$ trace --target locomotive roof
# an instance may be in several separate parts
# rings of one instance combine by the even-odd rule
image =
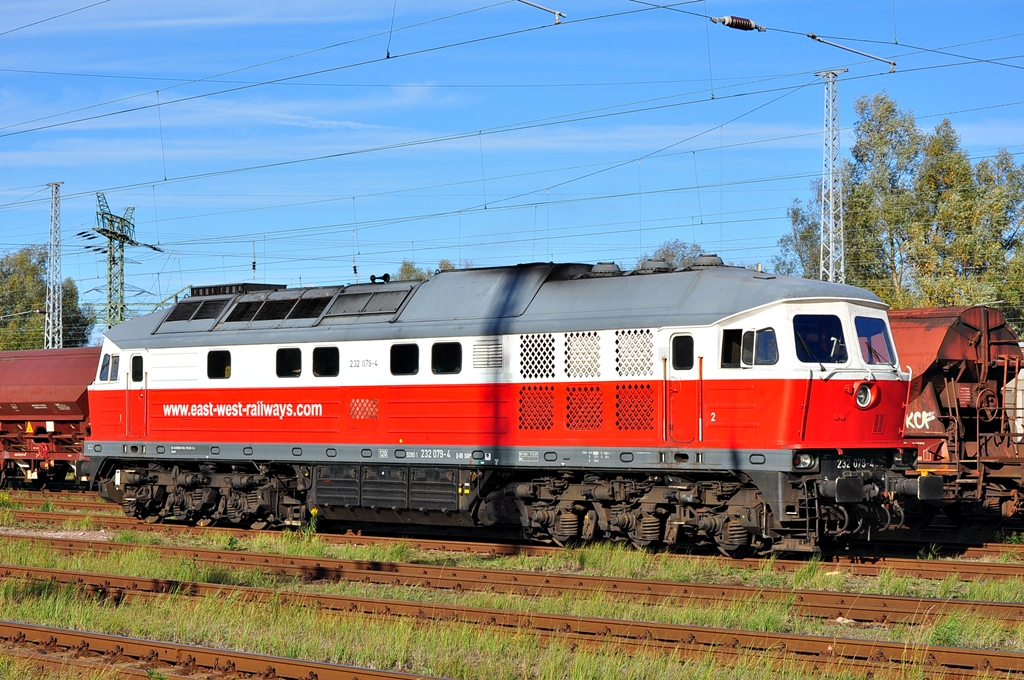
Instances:
[[[108,330],[106,336],[122,348],[234,345],[259,343],[360,340],[594,330],[616,327],[707,326],[746,311],[787,300],[844,299],[884,308],[884,303],[872,293],[856,287],[771,274],[736,267],[712,266],[645,274],[603,275],[594,265],[537,263],[513,266],[441,272],[424,282],[394,282],[331,287],[275,290],[185,298],[174,307],[123,323]]]

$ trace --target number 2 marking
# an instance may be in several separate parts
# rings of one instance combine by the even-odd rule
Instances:
[[[715,422],[716,420],[716,414],[715,412],[711,412],[710,414],[710,418],[711,422]]]

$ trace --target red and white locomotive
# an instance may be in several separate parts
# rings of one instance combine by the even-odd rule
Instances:
[[[723,266],[719,258],[707,255],[691,267],[673,272],[661,261],[647,261],[628,274],[611,264],[537,264],[438,273],[431,280],[298,289],[250,284],[198,288],[171,309],[121,324],[107,332],[96,379],[90,389],[93,433],[86,446],[88,471],[104,496],[121,503],[129,516],[254,524],[302,524],[311,514],[343,524],[515,528],[531,538],[558,541],[626,538],[639,545],[710,543],[731,554],[753,549],[809,550],[828,538],[861,535],[901,523],[906,505],[942,497],[942,479],[903,475],[916,465],[916,450],[902,443],[908,376],[899,370],[882,301],[862,289]]]

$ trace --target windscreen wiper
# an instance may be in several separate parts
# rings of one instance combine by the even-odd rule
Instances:
[[[809,357],[815,360],[819,363],[820,370],[824,373],[826,369],[820,359],[816,359],[815,355],[811,351],[803,337],[801,333],[797,332],[796,335],[797,339],[800,341],[801,345]]]

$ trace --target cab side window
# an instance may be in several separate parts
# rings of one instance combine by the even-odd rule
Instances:
[[[743,331],[736,329],[723,330],[721,368],[741,368],[741,350]]]
[[[139,355],[136,355],[131,357],[131,378],[133,382],[142,382],[144,375],[144,370],[143,357]]]
[[[773,365],[777,363],[779,358],[777,341],[774,329],[770,328],[767,328],[756,331],[755,365]]]
[[[694,364],[694,341],[692,336],[684,335],[672,337],[672,368],[675,370],[689,370],[693,368]]]
[[[105,381],[109,380],[110,368],[110,354],[104,354],[102,358],[100,371],[99,378],[100,381]]]

